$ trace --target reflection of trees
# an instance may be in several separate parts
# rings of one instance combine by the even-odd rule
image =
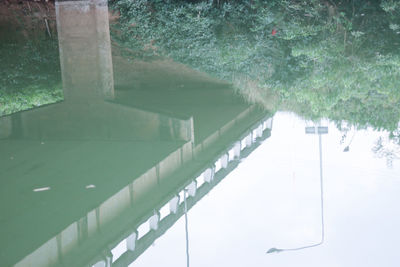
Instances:
[[[113,5],[122,13],[118,27],[118,34],[114,34],[114,41],[134,49],[141,57],[165,56],[222,79],[231,81],[247,99],[270,108],[288,109],[308,118],[314,119],[328,117],[340,124],[345,121],[358,128],[372,127],[392,131],[396,129],[400,116],[400,91],[398,90],[400,78],[400,35],[394,29],[394,25],[400,25],[399,17],[394,15],[400,10],[400,5],[390,5],[391,1],[383,1],[381,6],[378,1],[328,1],[291,1],[282,0],[266,1],[257,0],[225,1],[217,1],[219,5],[213,5],[216,1],[170,1],[167,6],[161,1],[140,0],[135,2],[122,0]],[[266,98],[274,100],[275,107]],[[276,34],[271,34],[271,30],[276,30]]]
[[[357,129],[345,124],[346,123],[342,123],[342,125],[339,125],[339,130],[341,131],[342,135],[340,141],[340,145],[346,144],[345,145],[343,152],[348,152],[350,149],[351,144],[357,132]],[[349,138],[349,132],[353,129],[352,134]]]
[[[386,158],[386,162],[388,167],[391,168],[393,167],[393,160],[398,159],[400,158],[400,144],[396,138],[392,139],[388,136],[384,137],[385,136],[380,136],[376,141],[372,150],[376,157],[381,158]]]

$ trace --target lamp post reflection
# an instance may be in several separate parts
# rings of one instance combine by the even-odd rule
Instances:
[[[182,191],[184,191],[184,208],[185,224],[185,228],[186,246],[186,257],[187,267],[189,267],[189,243],[188,230],[188,226],[187,209],[187,205],[186,200],[187,196],[186,196],[188,189],[186,188]]]
[[[269,249],[266,253],[282,252],[287,251],[295,251],[310,248],[319,246],[323,244],[324,242],[325,236],[324,227],[325,229],[324,222],[324,203],[323,198],[324,200],[323,193],[323,180],[322,157],[322,134],[327,134],[328,132],[328,127],[325,127],[320,126],[316,127],[306,127],[305,129],[305,133],[308,134],[318,134],[319,142],[319,150],[320,184],[320,189],[321,217],[321,240],[317,243],[305,246],[294,248],[285,248],[283,249],[274,247]]]

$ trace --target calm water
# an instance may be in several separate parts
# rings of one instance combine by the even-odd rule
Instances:
[[[361,94],[358,90],[341,110],[342,101],[326,113],[317,105],[331,103],[334,93],[322,90],[318,97],[327,101],[303,102],[311,95],[284,91],[262,95],[250,80],[222,79],[198,65],[185,64],[187,60],[138,59],[111,41],[108,6],[104,1],[60,1],[55,4],[55,28],[44,29],[54,34],[44,43],[49,44],[48,61],[24,69],[26,82],[15,76],[2,77],[4,114],[0,120],[0,266],[308,266],[340,267],[345,266],[399,266],[397,250],[400,239],[400,212],[396,205],[400,199],[400,157],[399,128],[389,127],[398,124],[396,99],[399,90],[384,82],[391,94],[368,92],[363,101],[353,100]],[[15,88],[62,88],[62,97],[5,100]],[[12,112],[10,107],[19,102],[33,102],[20,108],[29,110]],[[303,111],[306,105],[311,111],[319,110],[319,119],[310,120],[317,115]],[[10,59],[6,66],[15,71],[17,64]],[[11,47],[11,39],[2,39],[3,47]],[[52,63],[57,50],[56,66],[49,67]],[[279,99],[276,95],[286,95],[286,100]]]

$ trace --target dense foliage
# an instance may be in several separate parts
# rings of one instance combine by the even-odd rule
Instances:
[[[137,57],[147,58],[158,57],[168,57],[214,76],[231,81],[249,100],[257,102],[272,108],[292,110],[308,118],[315,119],[326,116],[336,121],[339,127],[344,120],[358,127],[374,126],[374,128],[394,131],[397,127],[400,116],[400,91],[398,87],[400,75],[400,25],[399,14],[400,4],[394,0],[374,1],[350,0],[346,1],[294,0],[189,1],[167,0],[139,0],[135,1],[122,0],[114,2],[113,7],[121,12],[121,20],[112,38],[121,45],[135,49]]]

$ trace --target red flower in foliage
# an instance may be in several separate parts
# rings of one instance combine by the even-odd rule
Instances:
[[[274,36],[277,32],[274,28],[271,33],[272,36]]]

